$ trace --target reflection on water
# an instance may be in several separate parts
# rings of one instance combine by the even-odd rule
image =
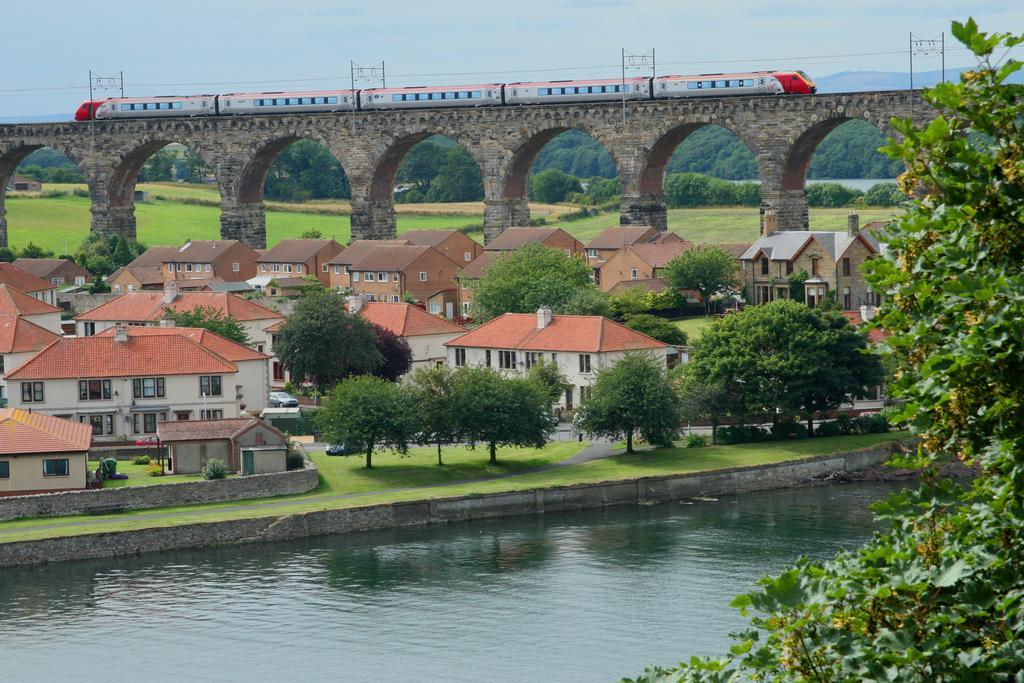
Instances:
[[[764,574],[777,571],[802,554],[824,557],[860,543],[873,531],[867,504],[893,490],[891,485],[863,484],[762,493],[692,504],[682,503],[486,521],[440,527],[395,530],[264,545],[181,552],[0,571],[0,650],[4,680],[144,681],[387,680],[604,681],[639,672],[646,663],[671,664],[692,654],[713,654],[727,647],[727,633],[744,623],[726,603]]]

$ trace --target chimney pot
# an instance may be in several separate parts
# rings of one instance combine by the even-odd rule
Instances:
[[[174,302],[178,295],[178,286],[176,282],[170,281],[164,284],[164,291],[162,299],[162,304],[168,305]]]
[[[115,333],[114,338],[116,343],[126,343],[128,340],[128,335],[127,326],[123,323],[116,323],[115,328]]]
[[[859,219],[859,215],[855,213],[848,214],[848,233],[850,237],[854,237],[859,233],[860,229]]]
[[[778,215],[774,209],[766,209],[763,214],[762,221],[762,235],[765,237],[772,235],[778,230]]]
[[[544,329],[549,326],[552,320],[552,311],[548,306],[543,306],[537,310],[537,329]]]

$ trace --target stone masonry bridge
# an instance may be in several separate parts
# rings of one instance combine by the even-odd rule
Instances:
[[[108,234],[135,236],[134,190],[141,167],[157,150],[172,142],[187,146],[212,168],[221,194],[221,237],[240,239],[255,247],[266,246],[263,182],[277,155],[297,140],[312,139],[329,149],[345,170],[352,189],[352,236],[357,239],[382,239],[395,236],[394,183],[400,163],[414,145],[433,134],[445,135],[463,145],[482,170],[485,195],[485,239],[490,239],[507,227],[528,224],[527,175],[538,153],[555,135],[577,128],[600,142],[614,159],[622,186],[620,223],[630,225],[651,225],[665,230],[667,219],[664,185],[667,164],[677,146],[691,133],[707,124],[727,128],[748,146],[757,161],[762,187],[761,213],[773,208],[781,230],[808,230],[808,213],[804,189],[807,167],[817,146],[826,135],[847,120],[867,120],[889,136],[896,135],[889,121],[894,117],[911,117],[921,124],[932,114],[917,92],[889,91],[807,96],[732,97],[629,102],[627,122],[623,123],[621,103],[605,103],[343,113],[263,115],[0,125],[0,246],[8,244],[3,189],[19,162],[36,149],[48,146],[65,154],[84,170],[91,195],[92,230]]]

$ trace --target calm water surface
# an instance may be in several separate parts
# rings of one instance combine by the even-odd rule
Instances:
[[[694,654],[720,654],[728,645],[727,633],[745,623],[726,603],[762,575],[782,569],[802,553],[822,558],[862,543],[873,530],[868,504],[894,490],[891,484],[858,484],[763,493],[692,504],[674,504],[500,520],[237,548],[182,552],[0,571],[0,680],[7,681],[540,681],[610,681],[640,672],[647,663],[671,664]]]

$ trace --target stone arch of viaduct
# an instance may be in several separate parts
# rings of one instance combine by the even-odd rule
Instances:
[[[526,193],[528,172],[541,148],[555,136],[569,129],[580,129],[600,142],[614,158],[622,186],[620,223],[666,228],[665,171],[673,151],[689,134],[706,125],[719,125],[733,132],[747,145],[757,160],[762,188],[761,213],[774,209],[781,230],[808,230],[808,217],[804,186],[807,167],[816,147],[832,129],[851,119],[866,120],[893,137],[892,117],[909,117],[922,124],[932,113],[916,92],[891,91],[794,97],[736,97],[630,103],[627,120],[623,123],[621,106],[615,103],[362,113],[220,117],[164,120],[131,120],[82,123],[0,125],[0,246],[6,245],[7,229],[3,189],[20,160],[39,147],[53,147],[77,163],[86,175],[92,202],[91,230],[108,234],[135,235],[133,192],[141,166],[159,147],[176,142],[193,149],[214,171],[221,195],[221,235],[261,247],[266,241],[262,184],[277,155],[296,140],[315,139],[341,162],[352,189],[352,238],[383,239],[395,236],[394,181],[401,160],[416,143],[432,134],[442,134],[462,144],[482,170],[485,194],[485,239],[489,239],[508,227],[529,221]]]

